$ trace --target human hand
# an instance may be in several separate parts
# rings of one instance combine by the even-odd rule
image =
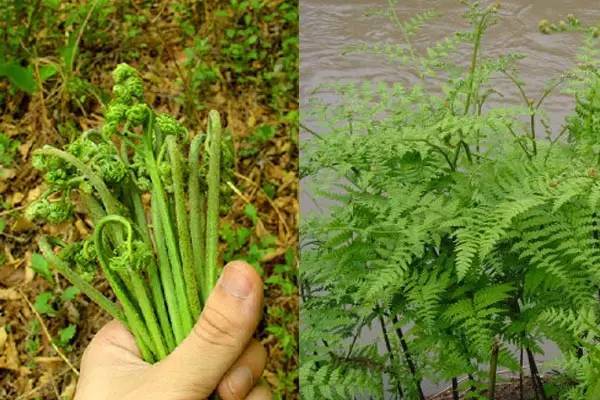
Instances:
[[[216,390],[222,400],[271,400],[271,393],[268,387],[256,384],[261,376],[266,363],[266,352],[262,345],[252,337],[260,319],[263,296],[262,281],[254,269],[247,264],[237,261],[226,266],[203,311],[191,334],[165,359],[153,365],[143,361],[131,334],[121,322],[113,321],[104,326],[95,336],[84,353],[81,364],[81,372],[75,400],[201,400],[207,398]]]

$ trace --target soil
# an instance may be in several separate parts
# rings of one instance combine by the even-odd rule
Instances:
[[[535,392],[532,381],[530,377],[525,377],[523,383],[523,396],[521,397],[521,392],[518,378],[514,378],[504,382],[498,383],[496,386],[495,400],[536,400]],[[428,398],[428,400],[454,400],[451,388]],[[466,398],[464,393],[460,393],[460,399]]]

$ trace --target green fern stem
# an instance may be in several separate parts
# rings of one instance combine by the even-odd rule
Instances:
[[[416,60],[417,58],[412,42],[408,33],[406,29],[402,23],[394,6],[393,0],[388,0],[388,4],[391,15],[396,25],[403,35],[403,37],[409,50],[409,52],[413,60]],[[423,79],[422,73],[419,73],[419,78]]]
[[[181,258],[186,291],[190,310],[195,320],[200,314],[200,305],[198,287],[192,259],[192,248],[186,205],[184,183],[181,155],[177,147],[176,137],[172,136],[168,136],[165,140],[170,161],[172,174],[175,209],[180,253]]]
[[[200,167],[200,154],[204,140],[204,135],[197,135],[192,140],[190,144],[188,166],[189,164],[189,171],[188,194],[190,206],[190,234],[191,238],[193,259],[195,264],[194,269],[197,281],[201,287],[201,294],[203,303],[207,295],[202,285],[204,278],[205,259],[206,255],[205,250],[206,239],[205,236],[206,226],[205,195],[201,192],[200,185],[200,179],[198,175],[198,171]]]
[[[408,345],[404,337],[402,329],[398,318],[395,314],[392,318],[393,325],[395,326],[396,333],[400,343],[406,362],[413,377],[417,392],[420,400],[425,400],[425,397],[422,388],[420,379],[417,374],[416,367],[413,360],[411,353],[409,350]]]
[[[191,330],[193,323],[188,301],[186,293],[182,267],[175,237],[172,225],[170,213],[165,191],[152,150],[152,140],[151,135],[147,134],[144,138],[145,149],[144,153],[146,165],[153,187],[153,199],[158,210],[159,221],[154,221],[154,225],[160,221],[160,223],[166,246],[176,291],[177,300],[180,307],[179,311],[182,316],[183,329],[186,334]],[[147,131],[151,131],[151,122],[150,127]]]
[[[469,72],[469,80],[467,98],[465,103],[464,116],[468,113],[471,105],[473,93],[473,87],[475,75],[475,70],[477,66],[477,62],[483,34],[486,20],[489,14],[485,13],[482,17],[476,29],[475,36],[474,46],[471,60],[471,64]]]
[[[54,254],[52,247],[49,243],[47,237],[42,237],[39,242],[39,247],[43,255],[56,270],[78,289],[97,304],[112,317],[126,324],[126,318],[121,309],[114,303],[106,297],[98,290],[86,281],[78,274],[69,267],[67,263],[66,263]]]
[[[491,352],[489,372],[489,382],[488,395],[490,400],[495,400],[496,379],[498,358],[499,354],[499,345],[497,341],[494,341]]]
[[[167,347],[169,354],[177,345],[174,335],[173,328],[170,321],[166,306],[166,301],[162,291],[161,280],[159,274],[157,265],[154,259],[152,259],[147,267],[148,269],[148,276],[153,300],[160,325]],[[149,248],[152,248],[151,243]]]
[[[207,136],[209,148],[209,165],[207,181],[208,185],[207,213],[206,232],[206,279],[203,293],[205,303],[209,292],[215,286],[218,272],[218,233],[219,211],[220,179],[221,126],[220,117],[217,111],[211,110],[209,114]]]
[[[396,363],[396,361],[393,350],[383,315],[378,311],[378,317],[382,331],[387,352],[391,362],[392,366],[396,373],[398,373],[398,369]],[[402,388],[399,379],[399,377],[395,377],[396,385],[396,389],[399,397],[401,400],[404,396]]]
[[[454,376],[451,380],[453,400],[459,400],[458,380],[456,377],[455,378]]]
[[[526,351],[528,358],[534,390],[536,394],[536,398],[539,394],[539,398],[542,400],[547,400],[545,392],[543,383],[539,375],[539,370],[538,370],[534,355],[530,348],[526,348]]]
[[[90,194],[85,193],[81,191],[80,196],[86,209],[87,210],[92,221],[94,225],[103,217],[106,215],[106,212],[98,200]]]
[[[157,265],[153,257],[147,267],[148,277],[154,305],[160,324],[160,325],[169,353],[176,347],[175,339],[165,303],[165,299]],[[136,225],[139,229],[143,240],[147,247],[151,249],[153,248],[149,227],[147,223],[146,216],[139,191],[132,185],[127,185],[132,194],[132,205],[133,211],[136,221]]]
[[[152,305],[145,283],[137,271],[129,270],[127,275],[133,293],[136,299],[149,332],[151,340],[154,342],[155,349],[159,360],[165,358],[167,354],[167,350],[161,334],[161,330]],[[126,229],[127,237],[126,241],[128,253],[132,255],[133,228],[130,222],[122,216],[116,215],[108,215],[98,222],[94,235],[96,247],[98,254],[105,254],[102,237],[102,231],[107,224],[114,223],[120,224]]]
[[[181,343],[186,336],[186,332],[183,325],[183,315],[187,313],[187,304],[183,302],[183,297],[175,295],[177,294],[173,277],[172,267],[170,263],[164,238],[164,234],[162,229],[159,209],[156,203],[155,196],[153,193],[151,205],[151,212],[156,249],[160,266],[160,278],[165,291],[166,302],[173,331],[175,338],[176,344]]]
[[[154,348],[154,344],[148,341],[150,334],[141,317],[137,308],[131,299],[127,289],[123,283],[110,268],[108,264],[108,257],[103,251],[98,251],[98,259],[102,270],[115,295],[121,304],[126,318],[128,326],[132,332],[145,361],[149,362],[153,362],[157,360],[158,351]],[[95,233],[94,238],[96,249],[103,249],[101,236]]]

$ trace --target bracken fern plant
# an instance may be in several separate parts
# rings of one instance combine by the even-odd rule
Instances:
[[[320,129],[305,127],[313,136],[304,144],[300,175],[314,182],[314,196],[331,204],[317,216],[305,218],[302,228],[301,388],[304,399],[394,398],[423,399],[422,380],[451,382],[454,397],[494,399],[499,368],[530,375],[538,399],[600,399],[599,297],[600,271],[600,91],[599,48],[594,29],[569,16],[568,28],[586,35],[577,67],[551,80],[539,98],[531,97],[518,73],[519,53],[488,57],[481,41],[496,20],[498,7],[466,2],[465,17],[471,26],[421,51],[411,44],[413,37],[436,13],[427,12],[405,21],[398,17],[394,0],[383,14],[404,34],[402,44],[359,44],[353,49],[380,55],[415,72],[419,79],[415,84],[385,83],[332,84],[340,100],[330,105],[314,99],[309,113]],[[553,130],[543,109],[544,101],[557,89],[575,94],[576,107],[561,129]],[[550,340],[559,346],[564,357],[560,387],[549,390],[553,384],[538,369],[534,356],[542,352],[541,343]],[[509,79],[523,100],[522,105],[504,105],[493,81],[497,78]],[[470,48],[468,65],[463,67],[458,52]],[[526,359],[531,371],[523,372]],[[371,340],[363,335],[369,328]]]
[[[143,82],[136,70],[123,63],[114,70],[113,98],[106,108],[102,128],[85,132],[63,149],[47,146],[35,151],[33,165],[44,172],[48,190],[27,209],[28,218],[58,223],[68,220],[75,212],[82,213],[94,226],[93,234],[81,242],[65,243],[57,238],[45,237],[38,244],[51,265],[112,316],[126,324],[134,335],[144,359],[150,362],[158,361],[171,352],[189,333],[216,281],[219,271],[218,252],[220,197],[227,197],[225,182],[232,178],[233,148],[230,136],[222,133],[219,114],[215,111],[209,112],[207,133],[193,136],[174,118],[167,114],[154,112],[144,101]],[[99,266],[119,304],[108,299],[90,283]]]

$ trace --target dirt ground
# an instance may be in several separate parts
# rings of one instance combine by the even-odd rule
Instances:
[[[517,377],[497,384],[496,387],[495,400],[536,400],[536,398],[533,383],[530,377],[525,377],[523,383],[523,391],[521,397],[521,390],[519,380]],[[452,390],[450,389],[428,398],[428,400],[453,400]],[[460,393],[460,399],[469,398],[465,397],[465,393]]]
[[[92,225],[80,215],[73,221],[57,226],[33,224],[22,217],[21,212],[43,189],[41,178],[29,163],[32,150],[48,143],[61,146],[66,140],[58,128],[67,121],[79,131],[99,126],[101,119],[100,105],[92,99],[79,106],[64,103],[51,86],[31,96],[20,92],[7,94],[0,118],[0,131],[20,142],[15,163],[0,174],[1,217],[7,223],[0,237],[0,249],[5,263],[0,262],[0,399],[71,399],[74,392],[80,356],[94,334],[110,318],[81,294],[66,303],[51,317],[38,315],[33,304],[38,294],[45,291],[60,293],[69,285],[63,278],[55,275],[55,286],[33,272],[30,259],[37,250],[37,238],[42,234],[53,234],[68,240],[76,240],[89,234]],[[276,111],[268,99],[269,86],[258,83],[241,83],[226,72],[202,94],[204,108],[196,114],[200,125],[205,127],[207,110],[214,108],[221,112],[228,128],[233,132],[238,151],[246,144],[245,139],[263,124],[277,126],[277,133],[265,143],[237,159],[234,204],[225,222],[251,228],[256,239],[273,234],[277,239],[271,250],[260,258],[266,279],[273,275],[274,266],[283,263],[285,252],[297,246],[298,201],[296,127],[280,115],[297,109],[297,90],[282,101],[283,105]],[[157,2],[163,9],[152,9],[150,23],[144,24],[137,59],[130,63],[140,70],[146,84],[146,98],[154,107],[178,116],[193,128],[194,124],[185,120],[181,104],[176,100],[180,94],[178,71],[184,59],[183,48],[189,45],[181,34],[175,17],[166,2]],[[297,290],[283,291],[278,285],[268,285],[266,292],[265,317],[257,334],[270,355],[265,378],[278,393],[278,398],[297,399],[296,353],[298,326],[297,316],[298,304]],[[126,59],[116,40],[99,47],[82,48],[81,53],[91,55],[80,72],[95,86],[109,92],[112,85],[110,73],[116,64]],[[204,1],[202,34],[218,44],[225,28],[213,17],[218,1]],[[49,339],[58,335],[60,330],[70,324],[77,326],[76,335],[65,348],[54,348]],[[244,207],[251,202],[258,210],[258,221],[253,225],[244,214]],[[277,42],[281,28],[265,23],[261,28]],[[109,289],[105,281],[98,276],[93,284],[108,295]],[[282,343],[278,329],[287,333],[292,343]],[[8,82],[0,79],[0,91],[9,93]],[[267,183],[275,189],[269,197],[262,188]],[[270,1],[268,6],[277,7],[282,1]],[[290,284],[296,285],[295,272]]]

